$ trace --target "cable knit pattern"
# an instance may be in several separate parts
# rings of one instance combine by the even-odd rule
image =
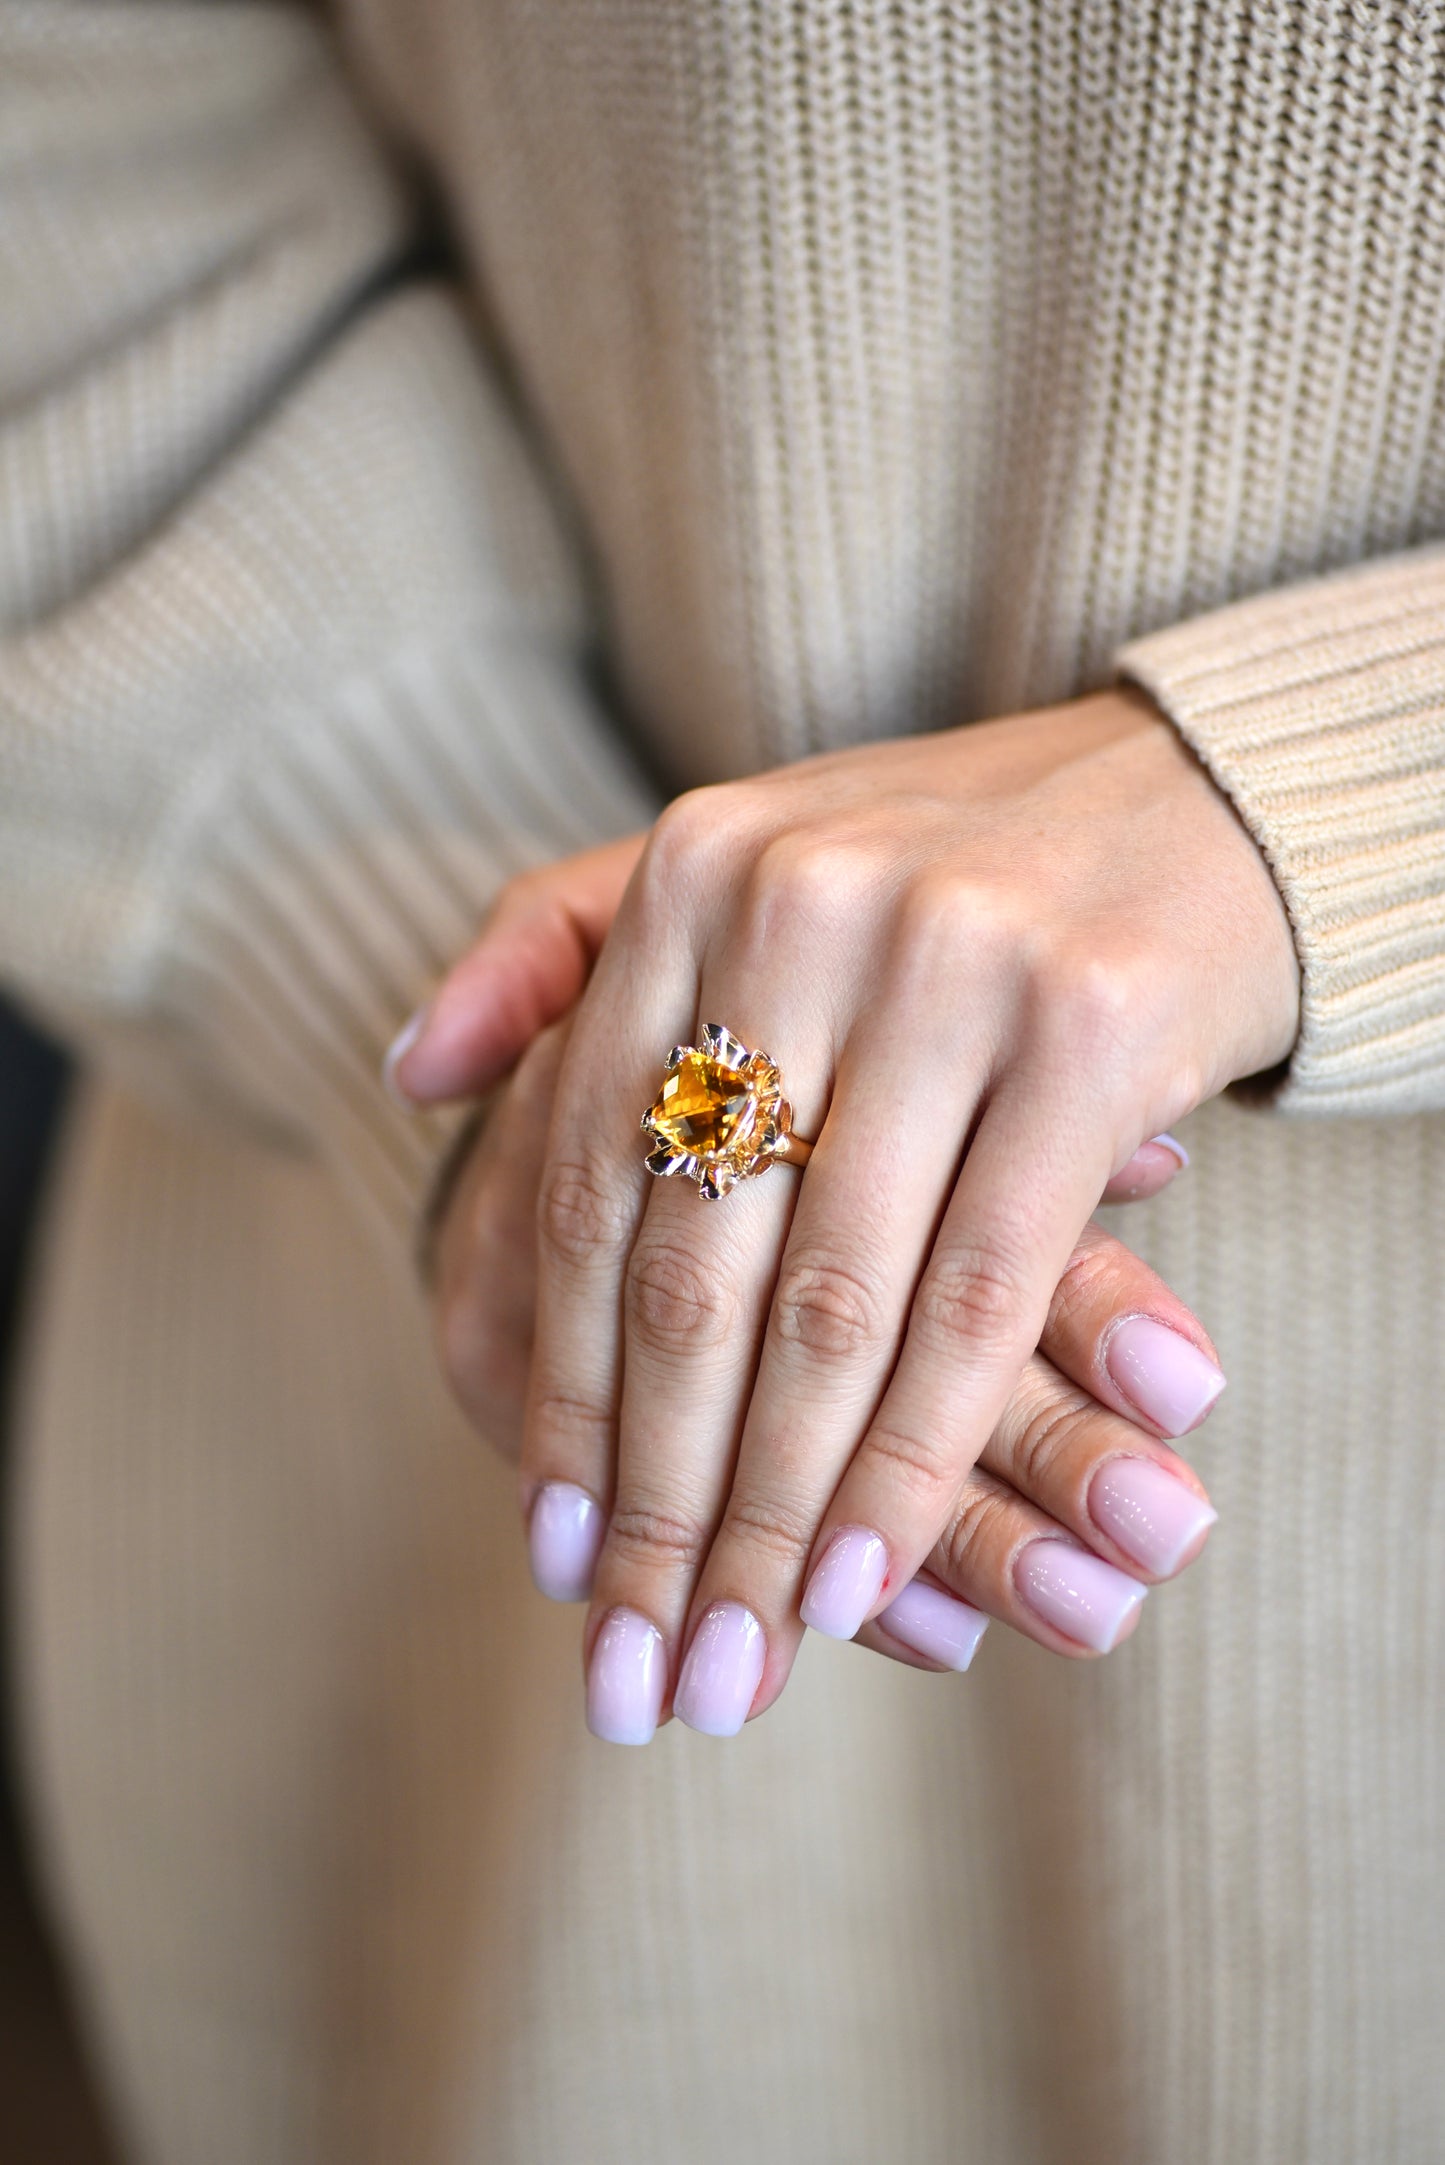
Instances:
[[[0,30],[0,967],[103,1067],[59,1191],[37,1328],[15,1525],[24,1752],[52,1895],[135,2165],[1438,2165],[1445,2151],[1442,1255],[1445,1225],[1445,9],[1387,0],[337,0],[329,17],[277,0],[9,0]],[[1272,864],[1300,940],[1305,1027],[1268,1109],[1210,1104],[1188,1124],[1193,1169],[1120,1226],[1215,1332],[1232,1388],[1192,1445],[1221,1514],[1206,1555],[1106,1663],[1065,1666],[995,1630],[956,1686],[811,1644],[780,1708],[725,1750],[672,1728],[647,1753],[609,1755],[581,1731],[574,1620],[526,1594],[509,1485],[447,1416],[401,1250],[446,1124],[406,1121],[375,1084],[381,1046],[513,867],[645,820],[663,793],[811,751],[1061,699],[1124,673],[1148,687],[1231,796]],[[206,1129],[137,1103],[130,1080],[217,1117]]]

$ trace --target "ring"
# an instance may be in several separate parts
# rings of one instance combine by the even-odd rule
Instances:
[[[803,1167],[814,1146],[791,1132],[791,1107],[783,1096],[779,1068],[763,1051],[749,1051],[724,1025],[704,1024],[698,1046],[678,1045],[668,1053],[661,1093],[643,1115],[641,1125],[654,1142],[645,1164],[654,1176],[695,1178],[700,1195],[708,1201],[721,1198],[741,1179],[781,1162]]]

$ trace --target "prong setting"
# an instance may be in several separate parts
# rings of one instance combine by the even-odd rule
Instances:
[[[700,1035],[701,1049],[727,1069],[743,1070],[750,1060],[748,1050],[724,1024],[704,1023]]]
[[[648,1171],[658,1176],[691,1178],[705,1201],[721,1200],[741,1179],[765,1170],[788,1148],[790,1109],[782,1098],[780,1070],[765,1052],[748,1049],[725,1024],[704,1023],[697,1044],[672,1047],[660,1095],[642,1116],[641,1125],[653,1144],[645,1160]]]

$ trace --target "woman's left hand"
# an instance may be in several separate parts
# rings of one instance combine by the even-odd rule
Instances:
[[[602,1496],[617,1482],[586,1635],[589,1658],[611,1612],[631,1612],[607,1644],[632,1635],[668,1687],[704,1614],[724,1604],[751,1617],[767,1648],[753,1711],[781,1691],[803,1624],[846,1638],[883,1610],[931,1552],[1041,1333],[1054,1289],[1100,1192],[1140,1144],[1229,1083],[1282,1061],[1298,1027],[1294,943],[1271,875],[1231,807],[1147,698],[1119,688],[1021,717],[832,755],[677,799],[652,831],[578,1011],[562,1062],[540,1203],[537,1323],[522,1471],[524,1510],[544,1483],[565,1481]],[[804,1179],[777,1169],[707,1207],[685,1181],[645,1179],[638,1123],[668,1044],[689,1041],[709,1018],[780,1061],[798,1132],[818,1139]]]

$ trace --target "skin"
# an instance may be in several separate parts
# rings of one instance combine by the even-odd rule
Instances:
[[[1067,1654],[1083,1651],[1020,1610],[1011,1575],[1019,1549],[1045,1527],[1063,1529],[1140,1578],[1087,1517],[1087,1483],[1102,1453],[1147,1451],[1197,1489],[1186,1468],[1125,1416],[1099,1359],[1101,1333],[1122,1308],[1155,1314],[1208,1350],[1202,1331],[1133,1258],[1102,1267],[1084,1226],[1113,1176],[1139,1193],[1138,1144],[1228,1082],[1284,1058],[1295,1035],[1298,996],[1293,946],[1272,879],[1226,802],[1145,699],[1117,691],[997,723],[835,756],[678,800],[646,841],[629,879],[623,844],[582,906],[560,909],[580,990],[618,879],[626,888],[572,1022],[537,1038],[528,1092],[536,1116],[545,1062],[555,1062],[555,1097],[539,1184],[536,1320],[522,1466],[524,1506],[542,1479],[571,1479],[612,1506],[586,1643],[614,1604],[640,1609],[663,1633],[673,1678],[694,1621],[712,1599],[739,1599],[764,1622],[769,1656],[753,1712],[775,1699],[797,1646],[800,1590],[834,1528],[865,1523],[887,1541],[891,1569],[877,1608],[923,1565],[951,1589]],[[806,1183],[774,1171],[710,1210],[676,1184],[639,1181],[636,1111],[655,1085],[661,1050],[712,1015],[783,1057],[801,1131],[819,1136]],[[441,1239],[445,1360],[465,1404],[487,1363],[465,1314],[484,1272],[488,1150],[516,1166],[507,1128],[494,1124],[460,1184]],[[461,998],[442,1000],[399,1077],[413,1096],[446,1095],[462,1062]],[[1054,1322],[1057,1292],[1084,1277],[1110,1297],[1066,1350]],[[497,1042],[522,1025],[520,973],[492,980]],[[515,1270],[509,1343],[523,1347],[532,1294]],[[519,930],[537,898],[512,897]],[[472,1042],[473,1073],[486,1071],[488,1046]]]
[[[1042,1533],[1076,1540],[1144,1584],[1156,1583],[1092,1520],[1088,1499],[1093,1476],[1116,1455],[1150,1458],[1207,1501],[1199,1477],[1119,1393],[1104,1363],[1108,1337],[1123,1315],[1150,1314],[1217,1359],[1210,1337],[1168,1287],[1120,1242],[1093,1223],[1085,1226],[1050,1301],[1037,1352],[1025,1366],[977,1467],[971,1470],[921,1575],[1056,1652],[1079,1659],[1096,1657],[1025,1609],[1014,1589],[1012,1565],[1023,1548]],[[461,1406],[482,1434],[509,1458],[520,1454],[535,1320],[537,1199],[558,1072],[571,1019],[538,1035],[494,1106],[458,1183],[438,1239],[435,1263],[437,1329],[444,1367]],[[916,1668],[934,1666],[869,1622],[857,1642]],[[1201,1538],[1176,1567],[1182,1571],[1204,1545]]]

